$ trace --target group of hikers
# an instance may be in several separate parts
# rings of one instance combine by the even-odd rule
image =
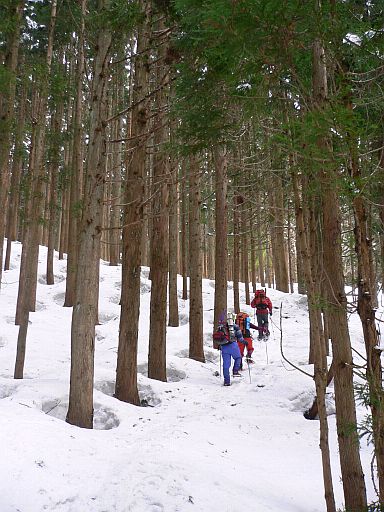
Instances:
[[[256,310],[257,326],[251,323],[249,315],[243,312],[238,312],[235,323],[232,318],[220,319],[217,329],[213,335],[213,342],[214,348],[221,350],[222,358],[224,382],[224,386],[230,386],[231,383],[230,374],[231,358],[235,359],[232,373],[233,377],[241,377],[240,372],[244,355],[245,347],[247,347],[246,358],[246,362],[249,364],[253,363],[252,354],[254,350],[252,340],[250,329],[258,330],[258,339],[262,339],[269,336],[269,316],[272,316],[272,303],[264,290],[257,290],[250,306]]]

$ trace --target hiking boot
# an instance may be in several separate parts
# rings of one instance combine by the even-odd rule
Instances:
[[[224,382],[224,386],[230,386],[230,383],[228,382]]]
[[[239,371],[234,371],[233,373],[233,377],[242,377],[242,376]]]

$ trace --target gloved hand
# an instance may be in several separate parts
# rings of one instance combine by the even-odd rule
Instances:
[[[244,338],[242,342],[245,346],[248,346],[248,340],[247,342]]]
[[[268,314],[270,314],[270,317],[272,317],[272,311]]]

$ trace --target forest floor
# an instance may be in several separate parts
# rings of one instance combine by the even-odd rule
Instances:
[[[203,284],[205,364],[188,359],[189,301],[179,299],[180,327],[167,330],[167,383],[147,379],[150,284],[147,268],[142,269],[141,287],[140,343],[138,361],[140,398],[149,406],[136,407],[113,398],[118,340],[121,267],[111,267],[102,261],[100,279],[99,324],[96,329],[94,415],[94,430],[85,430],[65,423],[69,389],[71,308],[64,308],[66,261],[55,260],[55,285],[44,285],[46,249],[40,248],[39,277],[36,312],[30,315],[24,380],[13,380],[18,328],[14,324],[21,245],[14,243],[12,269],[4,272],[0,300],[0,428],[1,449],[0,470],[0,512],[321,512],[325,510],[319,442],[319,422],[304,420],[303,413],[312,403],[314,396],[314,381],[290,366],[281,356],[280,313],[282,322],[282,344],[285,357],[309,374],[313,369],[308,363],[308,314],[305,296],[267,290],[274,306],[269,342],[255,340],[254,363],[229,387],[223,387],[219,364],[219,353],[212,348],[214,282],[206,279]],[[341,509],[343,502],[335,425],[333,390],[331,385],[327,394],[333,479],[337,504]],[[371,478],[372,447],[363,438],[361,453],[369,499],[375,499]],[[349,320],[352,343],[360,353],[365,353],[359,318],[354,313]],[[240,296],[242,310],[254,317],[251,308],[246,305],[243,287]],[[358,416],[360,423],[368,412],[363,406],[358,406]],[[228,291],[229,310],[233,304],[233,293],[229,282]]]

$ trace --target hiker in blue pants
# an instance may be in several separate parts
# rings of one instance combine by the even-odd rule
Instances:
[[[229,369],[231,365],[231,358],[234,358],[233,375],[235,377],[241,376],[239,372],[241,365],[242,360],[240,350],[237,341],[233,341],[221,346],[222,355],[223,361],[224,386],[230,386],[230,374]]]
[[[230,374],[229,369],[231,365],[231,358],[234,358],[233,377],[241,377],[240,371],[242,358],[238,344],[240,342],[247,346],[248,342],[243,337],[241,330],[236,324],[234,324],[232,319],[228,319],[226,324],[220,322],[217,331],[213,334],[214,344],[214,348],[221,350],[223,360],[223,364],[224,386],[230,386]]]

